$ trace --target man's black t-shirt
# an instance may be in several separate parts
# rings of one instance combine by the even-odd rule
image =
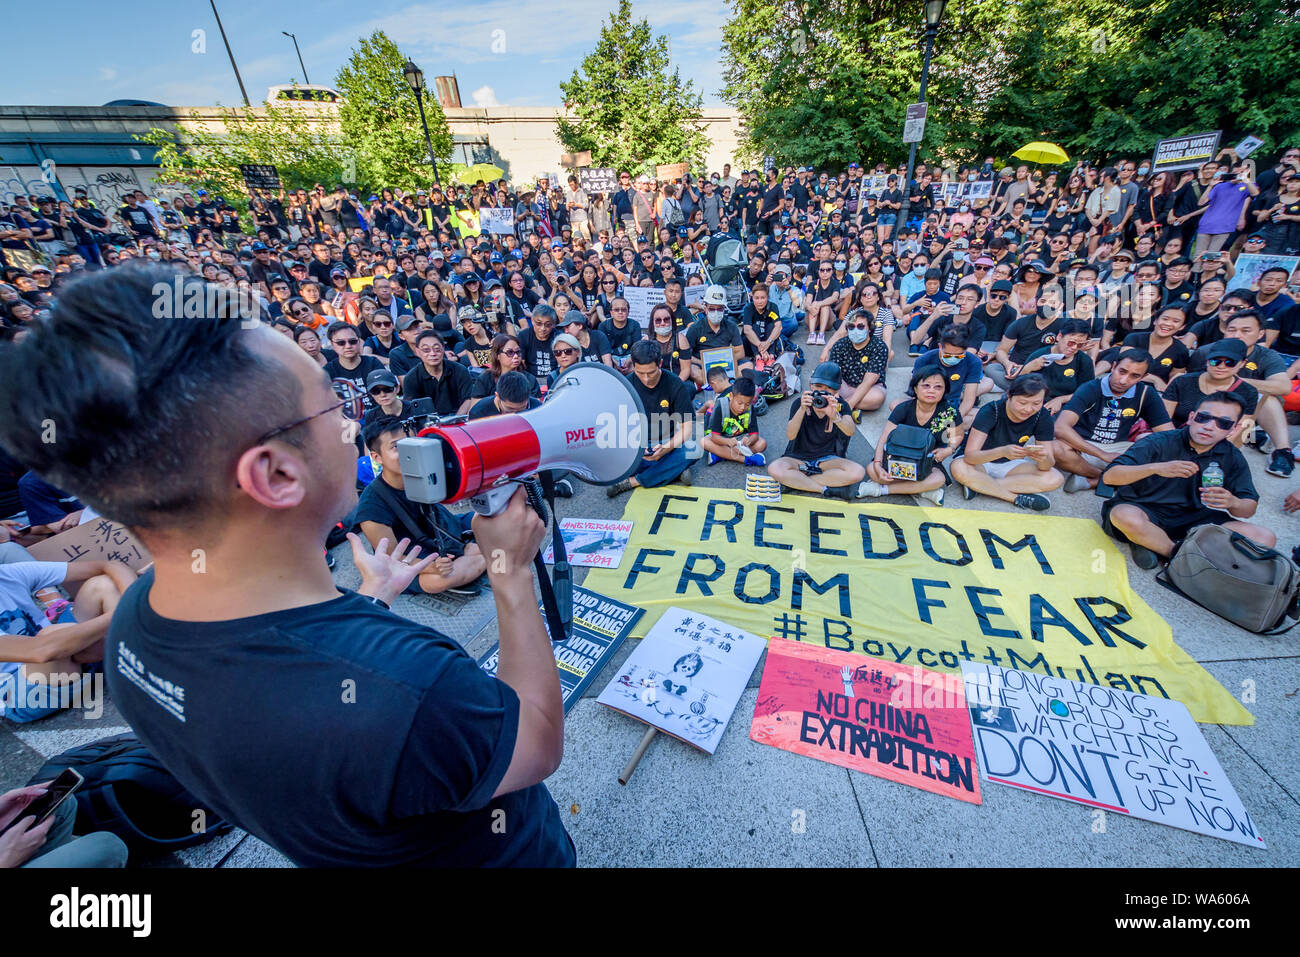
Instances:
[[[137,239],[146,238],[158,238],[156,230],[147,210],[141,206],[123,205],[118,211],[118,215],[127,223],[133,234]]]
[[[821,416],[816,409],[806,409],[795,438],[788,442],[783,455],[807,461],[832,456],[845,458],[851,437],[829,419]],[[840,416],[850,415],[850,408],[838,395],[826,394],[828,399],[834,402]],[[791,405],[789,418],[793,419],[802,406],[797,398]]]
[[[457,413],[461,405],[471,397],[474,375],[464,366],[457,362],[443,361],[441,376],[435,378],[421,362],[404,377],[402,394],[405,399],[430,398],[436,411],[439,415],[449,415]]]
[[[1132,395],[1110,396],[1102,390],[1102,379],[1095,379],[1082,384],[1062,409],[1075,412],[1079,416],[1074,430],[1087,441],[1096,443],[1126,442],[1134,424],[1143,420],[1152,429],[1170,422],[1167,411],[1156,388],[1146,381],[1139,382],[1131,389]]]
[[[633,344],[645,336],[639,323],[630,320],[626,321],[621,329],[616,326],[613,319],[609,318],[601,323],[598,331],[604,335],[609,344],[612,357],[616,360],[627,358]]]
[[[361,355],[359,364],[353,369],[349,370],[344,368],[338,358],[330,359],[323,368],[332,380],[345,380],[351,383],[363,396],[364,409],[368,411],[376,407],[373,399],[365,389],[365,379],[373,371],[386,369],[383,363],[375,356]]]
[[[263,839],[302,867],[438,866],[572,866],[577,858],[552,798],[542,784],[492,798],[511,762],[519,727],[519,699],[509,685],[484,673],[457,642],[347,591],[322,603],[218,623],[165,620],[150,608],[151,571],[124,593],[105,641],[105,670],[113,700],[144,745],[185,787],[229,821]]]
[[[1008,304],[1004,303],[1001,309],[995,314],[990,313],[986,305],[977,306],[972,315],[972,323],[982,323],[985,329],[985,341],[1000,342],[1008,326],[1018,319],[1018,312]],[[981,344],[973,339],[970,346],[978,349]]]
[[[469,420],[474,420],[504,414],[497,406],[495,402],[495,395],[491,394],[477,400],[467,414]],[[527,409],[531,410],[539,407],[541,403],[534,397],[530,395]]]
[[[1065,317],[1059,317],[1051,322],[1044,328],[1040,328],[1037,323],[1037,316],[1029,315],[1017,320],[1006,328],[1003,336],[1015,340],[1009,352],[1010,360],[1017,365],[1025,363],[1032,354],[1045,347],[1052,345],[1061,329],[1069,320]]]
[[[1027,446],[1031,434],[1039,444],[1052,441],[1054,436],[1053,416],[1045,408],[1021,422],[1012,422],[1006,411],[1007,400],[1005,398],[996,402],[987,404],[980,408],[972,423],[971,430],[985,433],[986,437],[981,450],[988,450],[1009,445]],[[1006,456],[991,461],[999,462],[1010,461]]]
[[[1086,352],[1079,350],[1068,363],[1047,362],[1039,372],[1048,385],[1048,402],[1064,395],[1072,395],[1084,384],[1093,380],[1094,372],[1093,362]],[[1053,352],[1053,347],[1047,347],[1030,355],[1030,360],[1045,356]]]
[[[1163,397],[1176,403],[1171,418],[1175,426],[1181,427],[1185,425],[1190,414],[1209,393],[1202,392],[1199,384],[1200,374],[1189,372],[1173,380],[1164,392]],[[1245,404],[1245,415],[1253,415],[1258,402],[1259,395],[1258,390],[1243,379],[1237,378],[1228,390],[1239,396]]]
[[[1153,363],[1150,368],[1150,372],[1168,383],[1172,376],[1187,370],[1190,353],[1186,346],[1177,338],[1158,356],[1153,356]],[[1126,337],[1123,343],[1123,349],[1139,349],[1150,354],[1150,343],[1152,332],[1134,332]]]
[[[1186,427],[1173,430],[1145,435],[1107,467],[1139,465],[1176,461],[1193,461],[1202,469],[1212,461],[1217,462],[1223,471],[1225,488],[1236,497],[1258,501],[1259,496],[1252,480],[1249,467],[1242,452],[1225,439],[1204,453],[1197,453],[1190,444]],[[1157,475],[1126,485],[1115,486],[1114,502],[1133,502],[1152,506],[1164,514],[1186,515],[1186,524],[1191,524],[1200,514],[1214,521],[1222,521],[1225,513],[1202,506],[1200,499],[1201,477],[1199,473],[1186,478],[1171,478]]]
[[[716,330],[711,327],[706,319],[700,319],[694,322],[686,332],[686,339],[694,357],[700,358],[703,350],[743,345],[743,338],[738,325],[731,319],[724,318]]]
[[[490,370],[486,369],[479,372],[472,384],[470,395],[474,399],[493,396],[497,385],[497,379]],[[540,398],[541,394],[540,385],[537,379],[525,370],[517,370],[528,379],[530,386],[530,396]]]
[[[554,336],[554,331],[544,340],[538,338],[533,326],[520,332],[519,338],[524,356],[525,366],[531,374],[540,379],[544,379],[555,369],[556,365],[552,351]]]

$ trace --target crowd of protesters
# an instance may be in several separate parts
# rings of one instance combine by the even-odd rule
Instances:
[[[1129,158],[1049,172],[995,164],[919,165],[911,178],[885,164],[827,172],[796,168],[715,172],[664,183],[623,170],[611,194],[587,193],[578,175],[521,186],[501,181],[362,194],[333,183],[253,195],[247,211],[201,189],[124,193],[120,208],[98,209],[84,193],[22,197],[0,210],[0,338],[18,344],[49,318],[82,275],[170,266],[239,302],[241,315],[282,336],[325,374],[357,430],[356,461],[360,502],[349,518],[378,554],[399,537],[412,540],[431,558],[403,587],[409,593],[474,595],[491,576],[467,518],[413,508],[403,489],[396,442],[434,417],[501,415],[534,407],[574,362],[602,362],[624,372],[647,408],[667,410],[674,425],[655,434],[637,474],[607,491],[691,481],[694,467],[725,461],[767,470],[790,490],[848,500],[910,494],[941,507],[948,487],[1042,512],[1056,490],[1097,492],[1105,530],[1130,544],[1139,567],[1156,568],[1195,524],[1223,523],[1265,546],[1276,544],[1275,533],[1251,522],[1259,499],[1244,448],[1265,453],[1268,474],[1286,479],[1295,468],[1288,421],[1300,368],[1300,315],[1285,264],[1251,272],[1249,282],[1233,282],[1243,264],[1300,254],[1300,149],[1287,149],[1265,169],[1228,151],[1192,170],[1153,172],[1149,161]],[[0,540],[0,584],[14,578],[4,643],[11,683],[25,687],[47,671],[89,675],[101,653],[106,623],[135,573],[73,562],[26,575],[21,547],[95,516],[75,495],[0,450]],[[889,445],[907,429],[931,434],[921,468],[901,474],[890,464]],[[759,434],[755,418],[788,396],[787,444],[777,456]],[[68,606],[52,588],[84,580],[74,620],[98,625],[52,624]],[[664,301],[634,318],[626,291],[658,286]],[[727,286],[715,251],[728,239],[744,253]],[[482,232],[483,209],[511,209],[513,231]],[[57,709],[9,707],[5,718],[28,722]],[[849,450],[858,431],[869,432],[870,454]],[[887,373],[909,359],[905,391]],[[301,861],[333,860],[304,850]]]

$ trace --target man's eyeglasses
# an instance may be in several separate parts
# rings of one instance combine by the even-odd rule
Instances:
[[[1236,419],[1223,416],[1215,416],[1198,410],[1191,413],[1189,419],[1194,422],[1201,424],[1210,424],[1212,423],[1222,430],[1229,431],[1235,427],[1237,423]]]
[[[1003,301],[1010,299],[1008,295],[1004,293],[990,293],[990,299],[994,300]]]
[[[1214,366],[1221,366],[1230,368],[1239,365],[1239,360],[1227,358],[1215,358],[1207,360],[1207,365]]]
[[[338,402],[322,410],[271,430],[259,437],[253,444],[260,445],[314,419],[336,411],[342,408],[348,403],[341,398]]]
[[[358,338],[352,338],[344,340],[333,340],[335,346],[347,346],[360,345],[362,341]]]

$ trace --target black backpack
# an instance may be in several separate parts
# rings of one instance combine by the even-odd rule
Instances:
[[[906,425],[898,425],[889,433],[884,450],[884,470],[899,480],[920,481],[927,477],[934,465],[932,454],[935,446],[935,435],[930,429]]]
[[[232,829],[232,825],[196,798],[149,753],[134,734],[126,733],[105,738],[67,751],[49,760],[31,779],[28,785],[48,782],[69,767],[82,775],[85,783],[73,794],[78,805],[74,833],[82,834],[106,830],[123,839],[132,855],[154,855],[197,845]]]

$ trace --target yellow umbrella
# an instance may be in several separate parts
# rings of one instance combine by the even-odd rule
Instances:
[[[1052,143],[1044,142],[1031,142],[1011,155],[1015,158],[1041,165],[1062,165],[1069,162],[1069,158],[1062,148]]]
[[[481,179],[486,183],[490,183],[501,178],[505,174],[502,169],[494,165],[486,163],[479,163],[468,167],[456,173],[455,178],[459,182],[469,185]]]

